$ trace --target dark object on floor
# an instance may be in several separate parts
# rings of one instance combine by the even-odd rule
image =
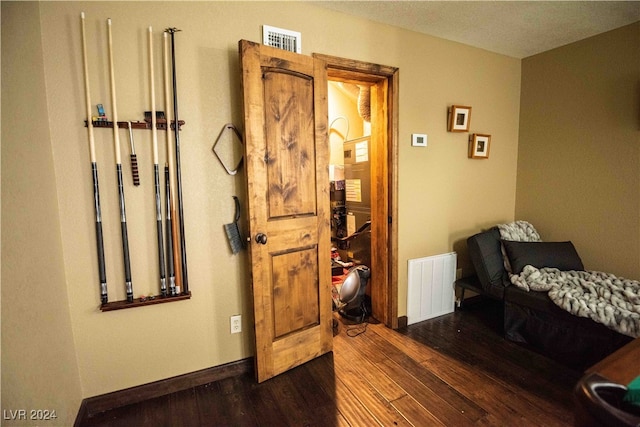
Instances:
[[[342,283],[334,288],[337,292],[333,292],[334,302],[334,306],[342,317],[357,323],[362,323],[369,313],[365,303],[365,297],[366,287],[371,274],[370,269],[363,265],[351,268]]]

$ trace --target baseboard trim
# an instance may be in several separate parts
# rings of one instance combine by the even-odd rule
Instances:
[[[253,357],[237,361],[165,379],[142,385],[84,399],[81,404],[74,426],[81,426],[84,420],[104,411],[139,402],[195,387],[223,379],[248,373],[253,371]]]
[[[408,317],[406,316],[399,316],[398,319],[398,329],[407,327],[408,325]]]

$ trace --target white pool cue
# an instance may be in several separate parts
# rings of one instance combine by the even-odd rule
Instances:
[[[99,274],[101,301],[102,304],[106,304],[108,300],[105,261],[103,237],[99,191],[98,174],[91,109],[90,90],[87,51],[86,45],[85,16],[84,11],[81,14],[81,29],[82,43],[83,65],[85,93],[85,99],[87,119],[88,138],[89,144],[92,173],[93,178],[94,196],[95,223]]]

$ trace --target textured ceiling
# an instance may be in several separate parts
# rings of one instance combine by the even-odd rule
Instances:
[[[640,1],[313,1],[316,5],[367,19],[458,42],[517,58],[523,58],[633,23],[640,20]]]

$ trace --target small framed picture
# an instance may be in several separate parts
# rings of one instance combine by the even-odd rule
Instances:
[[[469,141],[469,158],[478,159],[488,159],[490,149],[491,135],[483,134],[472,134],[472,135]]]
[[[463,106],[453,105],[450,110],[449,119],[448,130],[451,132],[465,132],[469,131],[471,110],[473,108],[468,106]]]

